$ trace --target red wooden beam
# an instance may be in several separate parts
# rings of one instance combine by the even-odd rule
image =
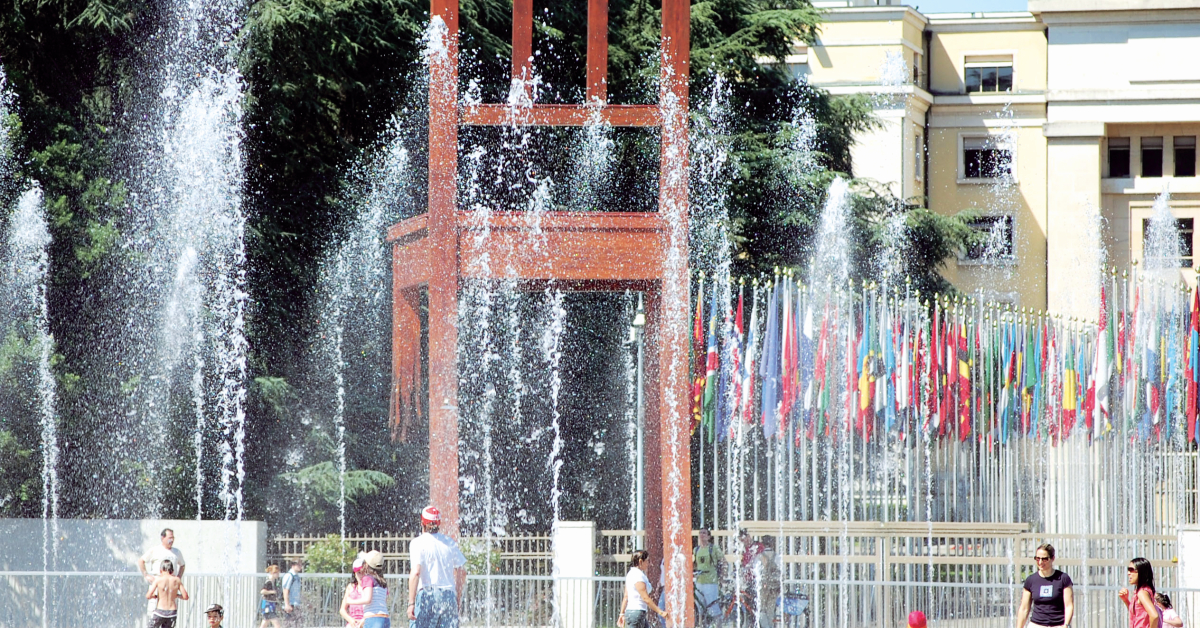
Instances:
[[[449,535],[457,535],[459,518],[458,497],[457,333],[458,257],[455,217],[457,195],[458,105],[458,0],[431,0],[431,15],[441,17],[446,25],[444,54],[433,54],[430,60],[428,234],[430,243],[428,295],[430,314],[428,318],[430,502],[443,512],[444,530]]]
[[[497,104],[482,104],[464,108],[461,115],[461,124],[465,126],[583,126],[592,122],[594,113],[598,110],[600,121],[613,127],[656,127],[662,123],[658,105],[609,105],[598,108],[581,105],[536,105],[532,107],[513,107]]]
[[[394,276],[393,298],[393,384],[391,393],[392,411],[391,435],[394,442],[407,442],[411,431],[421,419],[421,407],[419,398],[421,357],[420,352],[421,326],[419,316],[420,298],[419,289],[401,286],[403,273],[396,272]]]
[[[512,27],[512,80],[515,86],[519,81],[527,99],[532,99],[532,85],[530,81],[532,74],[532,44],[533,0],[513,0]]]
[[[396,243],[404,242],[421,237],[426,237],[428,234],[428,214],[421,214],[401,221],[388,229],[386,236],[386,241]]]
[[[664,270],[662,285],[662,319],[655,341],[659,346],[660,432],[663,553],[667,570],[665,595],[673,626],[694,626],[691,526],[692,516],[690,465],[690,411],[687,392],[688,364],[687,310],[690,299],[687,263],[688,237],[688,106],[690,0],[664,0],[662,6],[662,55],[659,102],[663,119],[660,159],[659,212],[668,226],[662,245],[668,262]]]
[[[469,231],[485,225],[470,224],[472,217],[460,212],[460,266],[463,279],[488,279],[505,276],[515,276],[525,280],[550,280],[570,282],[656,281],[663,275],[664,259],[661,246],[664,223],[653,213],[552,212],[538,216],[525,212],[504,212],[492,216],[487,223],[491,233],[483,245]],[[539,250],[529,247],[535,226],[545,243]],[[480,262],[486,256],[487,266]]]
[[[586,103],[607,102],[608,34],[608,0],[589,0],[588,5],[587,75],[586,80]]]

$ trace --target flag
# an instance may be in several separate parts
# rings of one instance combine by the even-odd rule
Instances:
[[[741,382],[741,394],[738,413],[745,423],[753,423],[753,408],[755,364],[757,345],[757,331],[759,316],[759,301],[758,284],[756,280],[753,285],[752,300],[752,308],[745,348],[745,355],[740,376]]]
[[[804,310],[799,337],[800,341],[800,385],[801,403],[807,436],[812,439],[815,435],[814,405],[815,389],[816,385],[815,380],[816,340],[814,336],[814,315],[811,305],[805,299]],[[799,308],[800,299],[796,300]]]
[[[703,303],[704,299],[704,276],[702,272],[699,277],[699,282],[693,328],[693,356],[695,363],[693,374],[692,405],[692,434],[694,435],[703,418],[703,396],[705,384],[705,375],[707,371],[707,358],[704,343]]]
[[[829,405],[829,395],[827,383],[827,372],[829,357],[831,349],[830,344],[830,306],[827,302],[823,310],[821,329],[818,340],[814,363],[813,379],[816,390],[814,402],[814,409],[815,417],[813,421],[816,433],[827,433],[826,413]]]
[[[897,370],[896,347],[896,321],[894,321],[885,306],[883,320],[884,322],[880,325],[881,341],[883,345],[883,373],[882,377],[884,398],[882,405],[885,419],[885,428],[890,432],[897,428],[896,374]],[[877,400],[880,394],[877,389]]]
[[[715,435],[717,402],[718,398],[718,381],[719,360],[717,336],[717,322],[719,285],[714,276],[711,291],[711,301],[709,311],[709,323],[707,341],[705,378],[702,407],[702,426],[710,443]]]
[[[728,372],[731,378],[731,405],[728,416],[720,416],[725,420],[723,425],[718,425],[718,436],[723,439],[727,434],[732,437],[732,426],[735,419],[739,414],[740,403],[743,395],[743,380],[742,376],[743,362],[744,320],[743,314],[744,308],[744,285],[739,283],[738,299],[733,319],[733,327],[730,340],[731,344],[731,364]]]
[[[776,279],[772,286],[767,313],[767,326],[764,339],[762,359],[759,372],[762,385],[761,410],[760,414],[765,438],[771,439],[776,434],[779,387],[780,364],[779,318],[778,311],[780,284]]]
[[[967,338],[969,329],[965,324],[959,323],[957,333],[958,338],[957,355],[958,361],[957,366],[958,372],[957,383],[959,390],[959,435],[960,441],[966,441],[971,435],[972,382],[971,373],[970,346]]]
[[[939,338],[938,307],[935,301],[933,315],[930,327],[930,335],[928,345],[928,360],[926,382],[926,397],[927,405],[924,426],[926,432],[930,433],[938,428],[939,405],[940,397],[941,343]]]
[[[778,417],[781,429],[786,429],[788,417],[798,398],[798,351],[796,317],[793,294],[795,286],[791,276],[785,276],[781,298],[781,307],[782,311],[780,337],[781,341],[780,358],[780,382],[781,393]]]
[[[999,413],[1000,430],[999,437],[1002,444],[1007,441],[1017,365],[1017,355],[1015,350],[1014,335],[1014,323],[1003,323],[1001,329],[1001,353],[1003,370],[1002,375],[1002,384],[1000,396]]]
[[[942,357],[942,403],[939,409],[939,427],[938,434],[941,438],[953,431],[952,423],[957,415],[957,382],[958,370],[957,347],[957,328],[949,312],[942,328],[942,343],[945,347]]]
[[[1196,441],[1197,407],[1197,393],[1200,386],[1200,286],[1192,294],[1192,298],[1188,339],[1188,364],[1186,374],[1186,403],[1187,437],[1188,442]]]
[[[1096,341],[1096,349],[1088,395],[1090,402],[1090,411],[1086,417],[1088,433],[1094,438],[1100,429],[1106,431],[1110,428],[1110,396],[1109,392],[1111,339],[1108,328],[1107,298],[1105,290],[1102,285],[1100,296],[1100,315]],[[1196,320],[1194,312],[1193,317],[1193,326]]]
[[[1062,421],[1064,433],[1069,433],[1070,428],[1074,425],[1078,406],[1077,392],[1078,386],[1078,374],[1076,369],[1073,346],[1068,345],[1066,352],[1064,369],[1062,407],[1063,417]]]
[[[866,440],[870,438],[873,420],[874,408],[873,404],[874,378],[871,372],[874,355],[870,348],[871,341],[870,312],[864,309],[863,322],[863,328],[858,337],[857,365],[857,393],[858,399],[857,410],[856,429]]]

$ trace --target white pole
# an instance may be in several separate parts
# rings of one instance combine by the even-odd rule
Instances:
[[[644,533],[645,527],[645,483],[644,460],[645,455],[644,436],[645,411],[643,378],[644,372],[644,313],[642,295],[639,294],[638,312],[635,316],[633,326],[637,350],[636,386],[637,396],[637,423],[636,488],[637,499],[636,516],[636,529]],[[644,534],[636,537],[634,541],[636,549],[644,549]]]

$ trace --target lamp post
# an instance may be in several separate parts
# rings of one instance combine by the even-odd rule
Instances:
[[[635,474],[636,496],[636,512],[635,529],[644,532],[645,526],[644,448],[644,399],[643,382],[644,360],[644,329],[646,322],[643,300],[643,294],[639,292],[637,309],[630,325],[630,343],[635,345],[637,353],[636,376],[636,466]],[[644,549],[644,536],[635,536],[635,549]]]

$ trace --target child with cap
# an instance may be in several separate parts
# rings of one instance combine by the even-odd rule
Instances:
[[[909,628],[927,628],[927,622],[925,614],[919,610],[915,610],[909,614],[907,623]]]
[[[213,604],[205,610],[207,622],[209,628],[222,628],[223,614],[223,607],[219,604]]]

